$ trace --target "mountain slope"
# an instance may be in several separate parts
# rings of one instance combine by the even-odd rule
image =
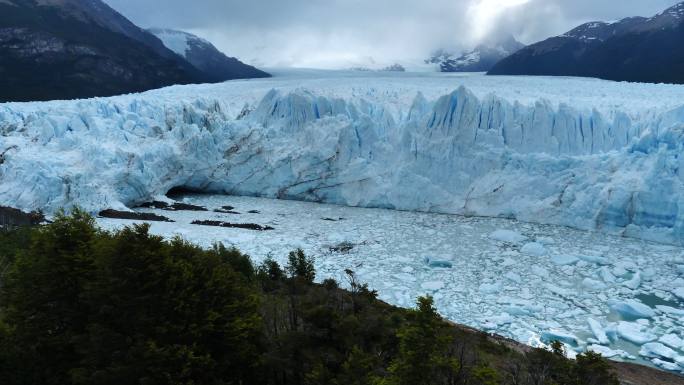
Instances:
[[[684,83],[684,46],[680,45],[684,38],[684,3],[680,3],[651,18],[636,17],[624,19],[614,23],[594,22],[584,24],[562,35],[528,46],[500,62],[492,68],[489,75],[551,75],[596,77],[610,80],[646,82]]]
[[[521,49],[525,45],[515,40],[514,36],[510,36],[500,42],[492,43],[484,43],[479,45],[473,50],[457,55],[441,50],[436,52],[430,59],[425,61],[429,64],[438,64],[441,72],[485,72],[490,70],[496,63]]]
[[[183,84],[207,81],[207,77],[169,50],[154,36],[137,27],[115,11],[99,0],[1,0],[0,5],[0,101],[12,101],[66,99],[100,96],[142,91],[174,84]]]
[[[161,40],[166,47],[187,60],[191,64],[206,74],[212,81],[219,82],[234,79],[268,77],[270,75],[251,66],[247,65],[232,57],[227,56],[221,52],[209,42],[192,34],[181,31],[166,29],[150,29],[149,32],[153,34]]]

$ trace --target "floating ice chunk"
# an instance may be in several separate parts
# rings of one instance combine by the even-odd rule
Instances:
[[[563,266],[564,265],[571,265],[576,263],[580,260],[576,256],[568,255],[555,255],[551,257],[551,260],[554,264]]]
[[[656,358],[652,360],[651,360],[655,365],[663,369],[670,371],[679,371],[682,369],[681,368],[678,364]]]
[[[515,260],[511,258],[505,258],[501,263],[500,265],[503,267],[509,267],[514,265],[517,264],[516,260]]]
[[[537,257],[546,255],[547,253],[546,249],[545,248],[542,244],[534,242],[532,242],[524,245],[521,250],[521,253],[532,256],[537,256]]]
[[[650,281],[657,276],[657,270],[652,267],[647,267],[649,268],[644,269],[642,273],[641,272],[642,279],[646,281]]]
[[[405,282],[414,282],[416,281],[416,277],[414,275],[407,273],[398,273],[400,274],[395,274],[394,277],[399,280]]]
[[[662,305],[656,305],[656,308],[666,314],[669,315],[673,316],[678,317],[684,316],[684,311],[683,309],[679,309],[668,306]]]
[[[639,272],[636,272],[631,279],[622,283],[625,287],[635,290],[640,286],[641,286],[641,276]]]
[[[637,358],[622,350],[614,350],[602,345],[589,345],[586,350],[601,354],[605,358],[611,358],[618,357],[626,359],[633,359]]]
[[[577,346],[579,343],[579,339],[574,335],[570,333],[558,330],[551,330],[542,332],[541,337],[541,341],[547,344],[557,341],[573,346]]]
[[[501,315],[497,316],[493,316],[484,318],[483,321],[484,324],[493,325],[497,325],[493,328],[489,327],[492,329],[497,328],[504,325],[511,324],[514,320],[512,316],[510,314],[506,313],[502,313]]]
[[[592,318],[588,318],[587,320],[590,328],[592,332],[600,344],[609,344],[610,341],[605,331],[600,322]]]
[[[506,273],[504,277],[516,283],[521,283],[522,281],[522,279],[520,275],[512,271],[511,271],[507,273]]]
[[[654,341],[657,337],[647,331],[642,330],[644,329],[643,325],[636,323],[630,322],[620,321],[617,326],[616,330],[619,336],[623,339],[629,341],[638,345],[642,345],[648,342]]]
[[[604,266],[600,269],[599,273],[603,281],[607,283],[612,283],[616,282],[616,278],[611,272],[609,268]]]
[[[479,286],[479,290],[481,293],[488,294],[493,294],[497,293],[502,290],[501,289],[501,284],[498,282],[494,283],[484,283]]]
[[[547,284],[546,287],[548,290],[555,294],[563,296],[569,296],[573,294],[572,290],[565,289],[552,284]]]
[[[546,269],[537,265],[534,265],[533,267],[532,265],[531,272],[534,274],[540,277],[544,278],[548,277],[549,273]]]
[[[515,244],[523,243],[528,238],[523,235],[517,232],[510,230],[499,229],[490,234],[489,237],[494,240]]]
[[[445,287],[445,283],[441,281],[428,281],[430,282],[425,282],[421,284],[421,288],[424,290],[437,291]]]
[[[617,331],[617,324],[615,323],[610,323],[604,330],[606,334],[610,341],[617,341],[619,338],[619,334]]]
[[[537,237],[535,240],[536,242],[546,246],[554,245],[555,243],[555,242],[552,238],[548,237]]]
[[[425,257],[424,261],[429,267],[434,268],[452,268],[453,266],[452,262],[444,260],[440,260],[434,259],[430,257]]]
[[[609,265],[610,261],[605,257],[596,255],[580,255],[579,258],[587,262],[596,264],[601,265]]]
[[[530,311],[529,309],[517,306],[512,305],[510,306],[504,307],[504,310],[509,314],[513,316],[528,316],[530,315]]]
[[[684,300],[684,287],[679,287],[675,289],[672,292],[675,296],[682,300]]]
[[[640,350],[639,355],[650,358],[664,358],[670,360],[674,360],[678,355],[674,350],[658,342],[651,342],[643,345]]]
[[[684,340],[675,334],[668,334],[661,336],[658,340],[659,342],[671,347],[675,349],[683,349],[684,347]]]
[[[609,301],[609,304],[612,309],[617,312],[623,316],[630,318],[651,318],[655,316],[655,311],[648,306],[636,301],[636,300],[629,299],[624,301],[615,301],[613,300]]]
[[[605,290],[608,287],[603,282],[589,278],[585,278],[582,282],[583,287],[590,291],[595,291],[593,292]]]

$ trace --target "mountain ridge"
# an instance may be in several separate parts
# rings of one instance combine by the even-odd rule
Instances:
[[[166,47],[160,39],[137,26],[100,0],[0,0],[0,102],[87,98],[139,92],[172,85],[212,82],[218,81],[215,75],[205,73]],[[230,78],[246,77],[241,75]]]
[[[156,36],[169,49],[182,57],[195,67],[207,74],[212,82],[220,82],[232,79],[255,78],[269,77],[270,75],[252,66],[243,63],[234,57],[229,57],[219,50],[209,41],[187,32],[172,29],[150,28],[147,31]]]
[[[484,72],[489,71],[496,63],[521,49],[526,46],[519,42],[511,35],[497,41],[484,42],[477,45],[474,49],[457,54],[452,53],[444,50],[438,50],[430,58],[426,60],[426,64],[438,64],[440,72]]]
[[[684,48],[679,44],[684,38],[684,2],[675,5],[649,18],[641,17],[630,17],[614,22],[593,22],[585,23],[561,35],[553,37],[531,45],[500,61],[488,73],[492,75],[538,75],[595,77],[609,80],[662,83],[684,83]]]

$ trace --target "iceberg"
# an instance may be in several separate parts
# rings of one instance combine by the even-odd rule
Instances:
[[[675,289],[671,292],[678,298],[684,301],[684,287],[680,287]]]
[[[660,343],[656,342],[650,342],[652,343],[647,343],[642,346],[639,354],[645,357],[652,358],[664,358],[670,360],[675,360],[678,356],[677,352],[670,348]]]
[[[625,340],[633,343],[638,345],[642,345],[649,342],[656,340],[657,337],[649,332],[644,330],[643,325],[636,323],[620,321],[617,326],[617,332],[620,337]]]
[[[571,255],[564,254],[562,255],[555,255],[551,257],[552,262],[555,264],[563,266],[564,265],[572,265],[578,262],[579,258],[576,257]]]
[[[524,245],[521,249],[521,253],[532,256],[537,256],[537,257],[546,255],[547,253],[546,249],[542,244],[534,242],[532,242]]]
[[[590,329],[600,344],[605,345],[611,343],[605,331],[600,322],[592,318],[588,318],[587,321],[589,325]]]
[[[501,242],[505,242],[514,244],[518,244],[524,242],[527,238],[519,233],[511,230],[505,230],[501,229],[497,230],[490,234],[490,238]]]
[[[626,359],[634,359],[636,358],[623,350],[617,349],[611,349],[605,346],[599,345],[589,345],[587,348],[588,351],[590,351],[601,354],[605,358],[612,358],[616,357]]]
[[[624,317],[633,318],[651,318],[655,316],[655,311],[648,306],[634,300],[627,300],[625,301],[609,301],[611,309],[617,312]]]
[[[567,344],[571,346],[578,346],[579,342],[578,337],[572,334],[563,331],[555,330],[543,331],[540,337],[542,342],[549,344],[555,341],[558,341]]]

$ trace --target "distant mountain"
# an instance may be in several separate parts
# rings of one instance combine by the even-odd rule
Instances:
[[[219,78],[213,70],[206,73],[166,47],[161,40],[152,34],[138,27],[100,0],[0,0],[0,102],[83,98],[137,92],[177,84],[197,83],[218,81]],[[237,65],[233,78],[264,75],[245,70]],[[226,80],[226,76],[221,76],[220,80]]]
[[[139,28],[101,1],[97,0],[0,0],[0,101],[19,101],[80,98],[135,92],[171,85],[206,81],[204,75],[165,47],[159,39]]]
[[[512,36],[508,36],[507,38],[497,42],[491,42],[478,45],[475,49],[461,54],[453,54],[443,50],[438,51],[429,59],[425,61],[429,64],[438,64],[441,72],[485,72],[490,70],[496,63],[523,48],[524,44],[520,43]]]
[[[531,45],[504,59],[493,67],[488,73],[494,75],[549,75],[594,77],[620,81],[684,83],[684,13],[684,3],[680,3],[650,18],[633,17],[610,23],[602,22],[593,22],[584,24],[562,35]]]
[[[194,66],[210,77],[211,81],[218,82],[234,79],[243,78],[254,78],[269,77],[270,75],[251,66],[247,65],[232,57],[228,57],[208,41],[186,32],[169,29],[152,29],[147,30],[161,40],[166,47],[182,57]]]

